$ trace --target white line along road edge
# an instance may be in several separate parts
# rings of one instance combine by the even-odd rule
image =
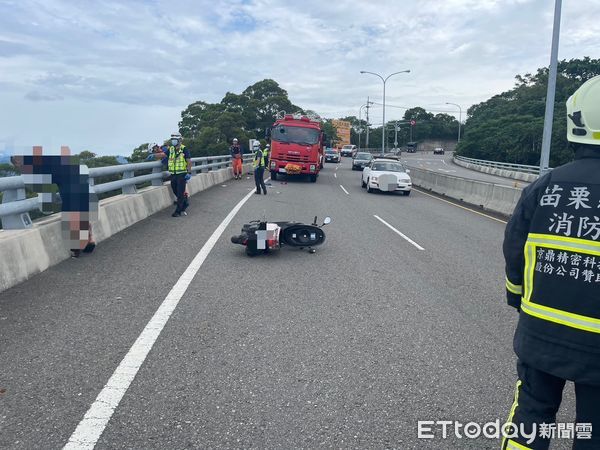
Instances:
[[[235,206],[210,237],[175,284],[110,378],[73,433],[64,448],[65,450],[80,449],[93,449],[120,402],[173,312],[195,276],[211,251],[229,224],[242,207],[254,193],[253,189]]]
[[[377,215],[374,215],[374,217],[393,231],[399,235],[418,249],[422,251],[425,250],[425,249],[415,242],[402,233],[384,220]]]
[[[340,184],[340,188],[344,191],[346,195],[350,195],[348,191],[341,185]]]

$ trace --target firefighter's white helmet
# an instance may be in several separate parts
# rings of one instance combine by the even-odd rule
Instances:
[[[583,144],[600,145],[600,75],[588,80],[575,91],[567,101],[567,139],[571,142]]]

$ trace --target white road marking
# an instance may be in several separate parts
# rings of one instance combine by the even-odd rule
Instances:
[[[441,161],[444,163],[442,164],[447,165],[446,161],[444,160]]]
[[[426,195],[433,198],[459,208],[469,211],[496,221],[506,224],[507,222],[503,220],[497,218],[480,212],[463,206],[457,204],[440,198],[436,196],[427,193],[419,189],[412,189],[414,190],[420,194]]]
[[[425,249],[405,235],[377,215],[374,215],[374,217],[393,231],[399,235],[418,249],[422,251],[425,250]]]
[[[340,184],[341,189],[348,195],[350,195],[348,191],[341,185]]]
[[[82,419],[64,447],[64,450],[85,449],[90,450],[94,448],[119,404],[169,319],[197,273],[224,231],[242,207],[253,195],[252,190],[235,206],[210,237],[175,284],[110,378]]]
[[[337,173],[334,173],[334,178],[337,178]],[[336,168],[336,170],[337,170],[337,169]]]

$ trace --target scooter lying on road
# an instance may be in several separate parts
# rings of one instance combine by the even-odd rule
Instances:
[[[317,217],[315,217],[313,224],[309,225],[298,222],[269,222],[265,220],[256,220],[243,225],[241,234],[230,238],[233,243],[242,245],[246,247],[246,255],[253,256],[279,249],[283,246],[299,247],[301,249],[308,248],[310,253],[316,253],[314,247],[322,244],[325,240],[325,234],[321,227],[330,223],[332,218],[326,217],[322,225],[317,225]]]

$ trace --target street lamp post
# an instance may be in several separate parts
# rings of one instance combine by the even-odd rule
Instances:
[[[361,116],[362,108],[368,108],[370,104],[374,103],[368,100],[366,104],[361,106],[359,109],[359,130],[358,132],[359,136],[359,140],[358,149],[360,152],[360,141],[362,124],[362,120]],[[368,124],[368,119],[367,121],[367,126]]]
[[[385,92],[385,88],[387,80],[394,75],[402,73],[410,73],[410,69],[397,72],[393,73],[384,78],[380,74],[372,72],[366,71],[360,71],[361,74],[370,74],[374,75],[378,77],[382,80],[383,84],[383,113],[382,136],[382,154],[386,153],[385,152]]]
[[[462,111],[462,110],[461,106],[455,103],[447,102],[445,104],[457,106],[459,108],[459,112],[458,131],[458,140],[457,138],[458,143],[460,143],[461,129]]]
[[[553,32],[550,63],[547,90],[542,145],[542,149],[540,157],[540,176],[549,171],[549,160],[552,132],[557,72],[557,61],[559,41],[561,14],[562,0],[556,0],[555,4]]]

